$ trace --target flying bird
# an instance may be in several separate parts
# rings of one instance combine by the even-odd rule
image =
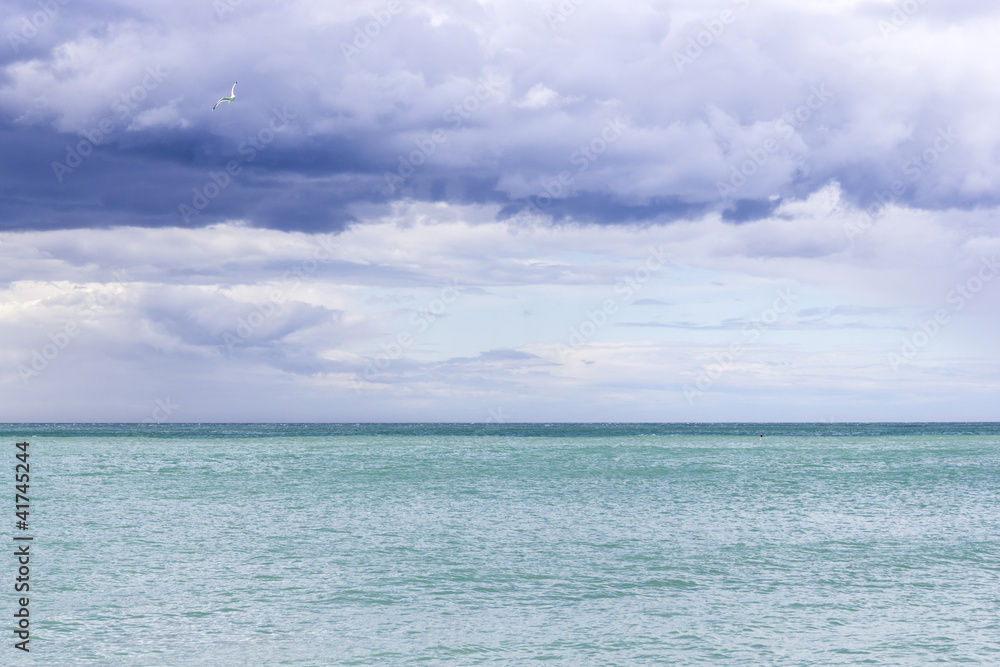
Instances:
[[[222,97],[213,107],[213,111],[220,103],[224,102],[232,102],[235,98],[235,87],[238,82],[235,82],[232,89],[230,97]]]

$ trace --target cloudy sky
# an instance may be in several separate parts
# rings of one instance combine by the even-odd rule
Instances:
[[[672,1],[548,0],[170,0],[0,0],[0,421],[763,421],[996,420],[1000,415],[1000,264],[1000,4],[986,0],[676,0]],[[236,100],[211,108],[237,81]]]

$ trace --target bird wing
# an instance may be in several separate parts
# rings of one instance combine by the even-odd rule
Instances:
[[[231,95],[228,97],[219,98],[221,99],[213,107],[213,111],[222,101],[232,102],[235,98],[235,87],[238,82],[236,82],[232,88]]]

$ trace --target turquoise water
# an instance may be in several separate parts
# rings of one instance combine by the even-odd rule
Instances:
[[[13,441],[32,442],[32,654],[16,652],[8,626],[0,653],[0,664],[193,665],[517,663],[546,659],[571,664],[701,664],[746,665],[1000,663],[1000,425],[996,424],[551,425],[3,425],[5,488],[12,491]],[[1,562],[4,618],[14,612],[13,558]],[[3,522],[2,540],[12,545],[13,520]]]

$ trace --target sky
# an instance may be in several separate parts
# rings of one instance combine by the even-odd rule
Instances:
[[[1000,5],[986,0],[712,0],[188,1],[0,0],[0,421],[231,422],[406,422],[995,421],[1000,415],[1000,123]]]

